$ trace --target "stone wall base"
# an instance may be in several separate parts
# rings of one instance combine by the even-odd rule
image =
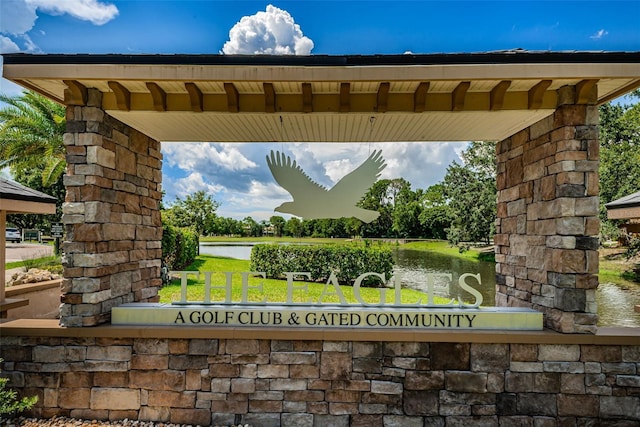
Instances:
[[[256,426],[445,426],[516,425],[520,426],[597,425],[637,426],[640,422],[640,345],[532,344],[496,344],[429,342],[374,342],[229,339],[82,338],[4,336],[0,352],[4,360],[3,373],[22,395],[38,395],[39,401],[32,414],[39,417],[66,416],[87,419],[125,419],[200,425],[250,424]]]

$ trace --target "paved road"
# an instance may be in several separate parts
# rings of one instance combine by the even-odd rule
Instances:
[[[53,246],[31,243],[26,243],[6,243],[6,263],[12,262],[21,261],[28,259],[38,258],[53,255]],[[9,279],[13,273],[24,270],[21,268],[16,268],[18,269],[5,270],[5,280]]]
[[[22,261],[26,259],[38,258],[53,255],[53,246],[33,243],[26,243],[6,243],[6,262]]]

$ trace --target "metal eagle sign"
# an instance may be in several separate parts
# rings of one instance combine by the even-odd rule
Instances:
[[[331,219],[355,217],[368,224],[378,218],[379,212],[361,208],[356,205],[379,177],[386,165],[380,150],[373,152],[360,166],[342,178],[330,189],[325,188],[311,179],[294,160],[282,153],[271,151],[270,156],[267,156],[267,163],[272,174],[277,183],[291,194],[293,201],[284,203],[274,209],[278,212],[286,213],[301,217],[305,219]]]

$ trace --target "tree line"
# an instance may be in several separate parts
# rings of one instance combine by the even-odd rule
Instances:
[[[380,217],[368,225],[354,218],[306,220],[273,216],[268,220],[257,221],[249,216],[241,220],[221,217],[216,214],[219,204],[208,193],[198,192],[179,198],[163,211],[163,219],[174,226],[190,226],[201,235],[232,235],[258,237],[265,235],[301,237],[330,237],[447,238],[453,243],[476,241],[488,243],[494,231],[496,210],[495,143],[475,141],[462,154],[462,162],[450,164],[442,181],[425,189],[412,189],[410,183],[402,178],[378,180],[359,202],[361,207],[379,211]],[[13,180],[58,198],[58,211],[57,215],[8,215],[8,222],[21,228],[32,228],[48,231],[51,222],[59,222],[65,191],[62,178],[66,165],[65,148],[62,142],[65,126],[65,107],[27,90],[20,96],[10,97],[0,95],[3,106],[0,110],[0,168],[8,167]],[[632,104],[610,103],[600,106],[600,190],[602,234],[604,238],[615,238],[617,223],[606,220],[604,204],[640,190],[640,90],[631,94]]]

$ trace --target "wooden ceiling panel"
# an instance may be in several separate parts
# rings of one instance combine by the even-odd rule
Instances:
[[[493,112],[497,120],[488,121],[482,112],[458,112],[454,115],[447,112],[430,112],[410,115],[389,113],[376,115],[352,113],[348,114],[296,114],[280,115],[222,113],[203,112],[196,114],[185,112],[167,112],[163,113],[115,110],[108,112],[121,121],[124,117],[129,124],[152,137],[163,141],[257,142],[352,142],[435,141],[496,140],[503,139],[523,128],[553,113],[547,109],[534,112],[510,111]],[[372,127],[370,117],[376,117]]]
[[[302,92],[302,82],[273,82],[274,88],[277,94],[297,94]]]
[[[420,83],[421,82],[407,81],[390,81],[390,92],[395,93],[414,93]]]

